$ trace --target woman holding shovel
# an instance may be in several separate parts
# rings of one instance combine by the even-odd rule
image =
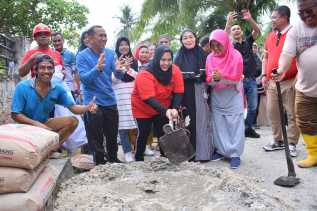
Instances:
[[[146,147],[147,139],[151,131],[152,125],[154,123],[154,128],[159,139],[163,135],[162,126],[169,121],[178,117],[178,113],[176,109],[180,104],[184,90],[183,78],[181,72],[177,66],[172,64],[173,53],[172,53],[171,49],[165,46],[160,46],[155,51],[154,58],[145,68],[139,72],[136,78],[131,100],[132,104],[132,109],[133,115],[136,119],[138,128],[137,147],[135,157],[136,161],[144,161],[144,152]],[[161,153],[163,155],[162,150]]]

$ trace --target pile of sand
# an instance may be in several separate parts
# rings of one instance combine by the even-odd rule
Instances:
[[[89,172],[80,174],[70,179],[61,185],[55,204],[55,210],[155,210],[215,210],[219,211],[224,210],[293,210],[292,206],[277,197],[272,196],[266,191],[259,188],[255,179],[248,178],[244,178],[227,168],[219,168],[215,169],[198,163],[184,163],[178,166],[173,165],[162,158],[156,161],[140,162],[136,162],[128,164],[108,164],[96,167]]]

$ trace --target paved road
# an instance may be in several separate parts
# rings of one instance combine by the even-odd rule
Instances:
[[[317,168],[303,169],[297,167],[296,161],[303,159],[306,155],[305,148],[301,139],[298,145],[298,158],[293,159],[297,175],[301,180],[300,184],[293,188],[285,188],[274,185],[273,181],[280,176],[287,176],[287,168],[284,151],[266,152],[261,147],[272,140],[271,130],[267,127],[257,130],[261,135],[261,139],[247,139],[246,141],[244,154],[241,158],[242,161],[240,169],[234,170],[240,174],[257,178],[260,182],[259,185],[284,199],[290,203],[299,211],[313,210],[317,210]],[[228,161],[219,161],[217,162],[210,162],[205,165],[225,165],[229,167]]]

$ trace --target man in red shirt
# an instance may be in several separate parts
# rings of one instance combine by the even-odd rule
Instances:
[[[272,28],[274,31],[269,34],[265,42],[265,48],[262,66],[262,83],[267,92],[267,104],[268,114],[272,124],[272,130],[274,139],[272,143],[270,143],[263,147],[265,151],[271,151],[284,149],[284,145],[282,139],[282,129],[280,123],[280,119],[278,103],[278,97],[276,89],[275,81],[271,79],[272,70],[278,67],[278,63],[285,40],[287,34],[291,27],[289,22],[290,18],[290,9],[286,6],[279,6],[273,10],[271,17],[272,21]],[[295,101],[295,78],[297,74],[296,62],[293,58],[292,64],[282,81],[280,82],[281,86],[284,110],[286,110],[288,123],[288,127],[287,129],[290,152],[292,157],[297,157],[296,148],[296,144],[298,143],[299,135],[299,131],[295,123],[294,105]]]
[[[55,69],[54,77],[59,77],[63,79],[64,75],[62,71],[64,64],[63,66],[63,61],[61,56],[59,52],[54,50],[49,47],[51,36],[51,31],[50,29],[47,25],[40,23],[34,27],[32,35],[38,46],[36,48],[26,51],[21,60],[20,65],[18,69],[20,77],[24,77],[25,76],[31,71],[31,77],[35,77],[35,72],[34,65],[35,59],[38,54],[46,54],[50,56],[54,59],[54,63]]]

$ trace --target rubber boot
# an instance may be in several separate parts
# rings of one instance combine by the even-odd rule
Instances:
[[[317,135],[312,136],[312,135],[303,134],[303,138],[306,144],[307,156],[307,158],[298,162],[298,166],[302,168],[309,168],[315,166],[317,166]]]

